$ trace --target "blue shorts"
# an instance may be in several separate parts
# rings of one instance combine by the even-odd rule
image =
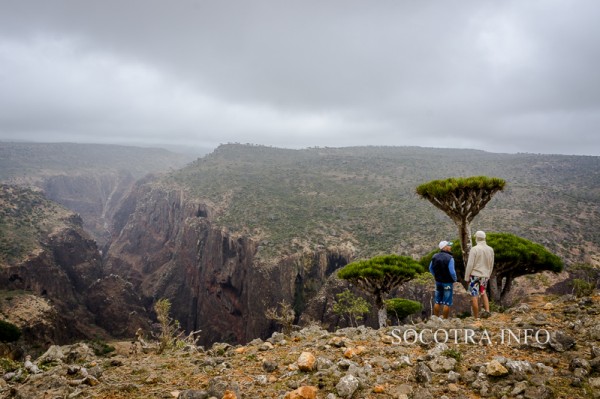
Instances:
[[[446,283],[436,282],[435,299],[435,304],[440,304],[448,306],[452,306],[453,302],[453,283]]]

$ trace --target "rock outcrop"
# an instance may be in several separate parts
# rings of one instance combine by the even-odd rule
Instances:
[[[68,229],[52,235],[49,248],[19,264],[0,268],[0,287],[8,292],[0,304],[2,311],[24,331],[23,337],[27,342],[40,345],[55,343],[62,344],[78,339],[107,338],[111,336],[129,337],[133,336],[137,328],[148,326],[146,313],[132,286],[115,276],[102,277],[102,271],[99,253],[93,241],[80,235],[81,231]]]
[[[2,195],[0,199],[5,210],[18,210],[18,214],[5,213],[5,228],[14,232],[4,237],[2,244],[7,248],[27,247],[26,251],[14,252],[14,256],[3,255],[0,262],[0,310],[3,316],[23,330],[23,338],[26,343],[43,347],[55,343],[61,344],[71,342],[76,339],[90,339],[115,335],[132,336],[135,332],[134,327],[147,326],[143,307],[136,308],[132,287],[103,275],[101,257],[95,241],[83,230],[81,217],[44,198],[39,192],[13,187],[2,186]],[[132,317],[124,330],[114,330],[109,317],[104,316],[111,309],[103,302],[97,300],[98,296],[109,297],[123,304],[118,313],[128,315],[135,310],[141,310],[140,316]]]
[[[265,317],[265,310],[284,301],[292,305],[299,317],[316,295],[326,279],[338,268],[345,265],[352,256],[352,248],[325,249],[315,252],[305,252],[277,259],[269,263],[257,260],[258,243],[250,237],[232,233],[216,225],[213,220],[217,213],[217,207],[187,194],[186,190],[149,183],[138,185],[123,202],[124,208],[117,214],[128,219],[110,247],[105,262],[106,272],[119,275],[131,283],[146,300],[147,307],[158,298],[169,298],[172,304],[172,317],[178,320],[187,331],[202,330],[201,338],[204,343],[223,341],[239,343],[270,334],[276,326]]]
[[[216,343],[207,349],[180,347],[159,354],[155,349],[142,353],[131,353],[130,342],[113,342],[115,350],[104,357],[95,356],[88,345],[51,346],[42,356],[21,362],[0,362],[0,398],[68,397],[141,398],[294,398],[298,399],[381,398],[541,398],[600,399],[600,347],[593,330],[600,320],[600,299],[598,295],[582,299],[536,295],[524,299],[532,309],[526,314],[511,310],[504,313],[494,313],[486,320],[432,318],[412,324],[393,326],[377,330],[362,326],[330,332],[315,325],[287,334],[275,333],[267,340],[255,339],[242,346]],[[552,322],[544,330],[569,335],[575,344],[565,352],[558,351],[526,326],[536,323],[538,314]],[[520,337],[519,341],[502,339],[508,330]],[[457,339],[446,337],[443,331],[464,333]],[[572,305],[578,305],[578,313],[563,312]],[[399,340],[408,331],[407,336],[423,338]],[[523,339],[527,331],[530,339]]]

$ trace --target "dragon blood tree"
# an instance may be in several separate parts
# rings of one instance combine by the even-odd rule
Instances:
[[[463,260],[466,265],[472,244],[471,239],[471,229],[470,225],[473,219],[486,205],[492,198],[494,194],[504,189],[506,182],[502,179],[483,176],[476,176],[463,178],[450,178],[443,180],[434,180],[416,187],[416,193],[447,214],[458,227]],[[464,269],[457,272],[459,281],[464,281]]]
[[[505,299],[512,288],[512,284],[515,279],[520,276],[539,273],[545,271],[549,271],[555,273],[559,273],[564,269],[564,264],[562,259],[549,251],[541,245],[515,235],[506,233],[489,233],[486,239],[487,243],[494,248],[495,256],[494,267],[489,285],[491,297],[495,302],[504,303]]]
[[[375,257],[367,260],[359,260],[351,263],[339,270],[337,274],[339,278],[347,280],[354,284],[359,288],[375,297],[375,303],[378,309],[378,320],[380,328],[387,326],[387,311],[385,301],[386,297],[393,289],[414,278],[419,274],[425,272],[420,263],[409,257],[390,254]]]

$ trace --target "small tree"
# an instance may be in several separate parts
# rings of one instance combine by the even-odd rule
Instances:
[[[348,319],[350,326],[357,327],[359,322],[363,320],[363,314],[370,312],[370,305],[364,298],[354,295],[348,288],[344,291],[336,295],[336,302],[333,307],[334,313]]]
[[[378,309],[379,328],[387,326],[387,312],[384,301],[385,297],[389,292],[403,283],[410,280],[415,277],[418,273],[422,273],[424,270],[420,264],[409,257],[392,254],[388,255],[379,256],[366,260],[361,260],[350,263],[338,271],[338,277],[349,281],[375,297],[375,303]]]
[[[419,302],[407,299],[401,298],[393,298],[385,301],[386,308],[388,313],[395,315],[398,323],[406,317],[421,311],[422,309],[422,304]]]
[[[463,261],[466,265],[471,247],[471,233],[470,224],[473,219],[486,205],[491,199],[495,193],[504,189],[506,182],[502,179],[483,176],[464,178],[451,178],[444,180],[435,180],[421,185],[416,188],[416,193],[446,213],[458,227]],[[463,274],[458,276],[460,282],[464,280],[464,268]]]
[[[154,304],[154,309],[156,313],[157,319],[159,321],[161,329],[159,336],[159,340],[158,353],[161,353],[167,349],[170,349],[174,348],[181,335],[180,325],[178,321],[173,319],[169,316],[171,305],[171,303],[168,299],[164,298],[159,300]]]
[[[291,305],[287,301],[282,301],[278,303],[279,310],[278,308],[268,308],[265,312],[265,317],[270,320],[274,321],[282,326],[283,332],[285,334],[290,334],[292,330],[293,323],[296,317],[295,312]]]

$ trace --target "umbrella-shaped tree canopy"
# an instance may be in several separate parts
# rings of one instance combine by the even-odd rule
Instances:
[[[420,273],[424,273],[424,269],[420,263],[409,257],[392,254],[379,256],[366,260],[358,260],[347,265],[338,271],[338,277],[350,281],[363,290],[374,295],[376,304],[378,308],[379,324],[381,328],[387,325],[387,314],[384,302],[384,298],[389,292],[403,283],[410,280]]]
[[[423,198],[428,200],[435,206],[443,211],[452,219],[459,229],[459,235],[461,243],[462,257],[465,263],[468,258],[471,246],[471,238],[470,224],[473,219],[485,206],[492,198],[495,193],[504,189],[506,182],[502,179],[483,176],[473,176],[475,177],[457,178],[450,178],[443,180],[435,180],[421,185],[416,188],[417,194]],[[459,275],[461,281],[463,276]]]

